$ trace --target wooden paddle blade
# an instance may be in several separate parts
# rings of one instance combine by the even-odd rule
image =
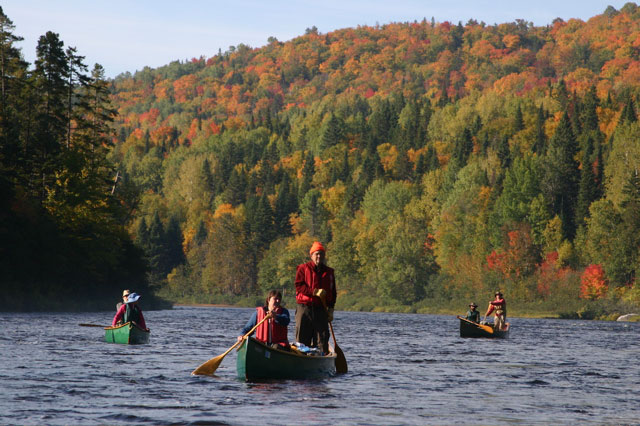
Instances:
[[[191,374],[194,375],[212,375],[217,369],[221,363],[226,353],[211,359],[197,367]]]
[[[342,350],[336,345],[334,349],[336,353],[337,356],[336,361],[336,372],[339,374],[344,374],[348,372],[348,368],[346,359],[344,354]]]
[[[494,331],[493,327],[486,325],[481,324],[477,324],[478,327],[482,329],[488,333],[493,334],[494,332]]]

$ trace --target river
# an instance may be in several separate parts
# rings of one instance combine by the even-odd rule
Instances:
[[[348,361],[349,373],[321,380],[248,383],[235,378],[235,350],[227,355],[213,377],[191,376],[190,372],[201,363],[228,350],[253,310],[240,308],[178,307],[172,310],[144,312],[146,321],[152,331],[149,345],[132,346],[103,343],[104,332],[101,328],[81,327],[79,323],[110,324],[114,312],[80,313],[0,313],[5,330],[0,336],[0,425],[157,425],[162,424],[215,425],[640,425],[640,323],[511,318],[511,336],[505,340],[459,338],[458,321],[454,316],[344,312],[336,312],[334,323],[336,338]],[[288,336],[293,339],[293,319]]]

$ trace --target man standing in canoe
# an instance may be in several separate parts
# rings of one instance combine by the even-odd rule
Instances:
[[[256,339],[270,346],[276,346],[281,349],[288,349],[289,345],[287,333],[287,327],[290,322],[290,315],[288,310],[280,305],[282,297],[281,292],[272,289],[268,294],[265,305],[256,308],[251,317],[242,330],[242,335],[238,336],[237,341],[242,340],[246,334],[265,318],[269,318],[260,324],[256,330]]]
[[[495,316],[494,321],[494,330],[503,330],[506,320],[507,311],[506,306],[506,301],[500,291],[496,291],[494,300],[489,302],[489,306],[485,315],[485,318],[493,312]]]
[[[310,248],[311,261],[298,265],[295,280],[297,306],[296,311],[296,341],[308,346],[312,346],[312,342],[317,344],[324,354],[328,354],[329,329],[328,325],[333,319],[333,313],[337,295],[335,281],[334,270],[325,264],[325,249],[321,243],[316,241]]]

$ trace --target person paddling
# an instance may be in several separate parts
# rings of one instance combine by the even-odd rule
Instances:
[[[141,328],[146,330],[147,328],[142,312],[138,304],[138,301],[141,296],[134,292],[129,294],[128,294],[126,303],[122,305],[114,317],[112,322],[112,326],[116,326],[120,323],[132,322]]]
[[[288,349],[289,345],[287,333],[287,327],[290,322],[290,315],[288,310],[280,305],[282,297],[281,293],[276,290],[271,290],[268,294],[266,300],[265,305],[256,308],[251,317],[242,330],[240,336],[236,339],[239,341],[257,324],[266,317],[268,320],[260,324],[255,332],[256,339],[270,346],[280,349]]]

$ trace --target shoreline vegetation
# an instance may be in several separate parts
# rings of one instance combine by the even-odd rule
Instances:
[[[620,321],[633,322],[640,322],[640,315],[633,312],[620,312],[602,313],[597,316],[583,313],[563,313],[547,311],[529,311],[510,308],[510,313],[509,317],[514,318],[547,319],[573,319],[594,320],[615,321],[621,318]],[[392,310],[384,307],[378,307],[366,312],[378,313],[399,313],[453,316],[464,315],[466,311],[466,307],[462,306],[462,309],[447,308],[441,309],[425,309],[413,310],[408,308]],[[233,304],[227,303],[211,303],[181,302],[179,303],[172,303],[173,307],[223,308],[252,308],[259,305],[252,306],[246,303]],[[336,311],[357,312],[365,312],[360,310],[345,308]],[[282,305],[295,310],[295,302]]]

